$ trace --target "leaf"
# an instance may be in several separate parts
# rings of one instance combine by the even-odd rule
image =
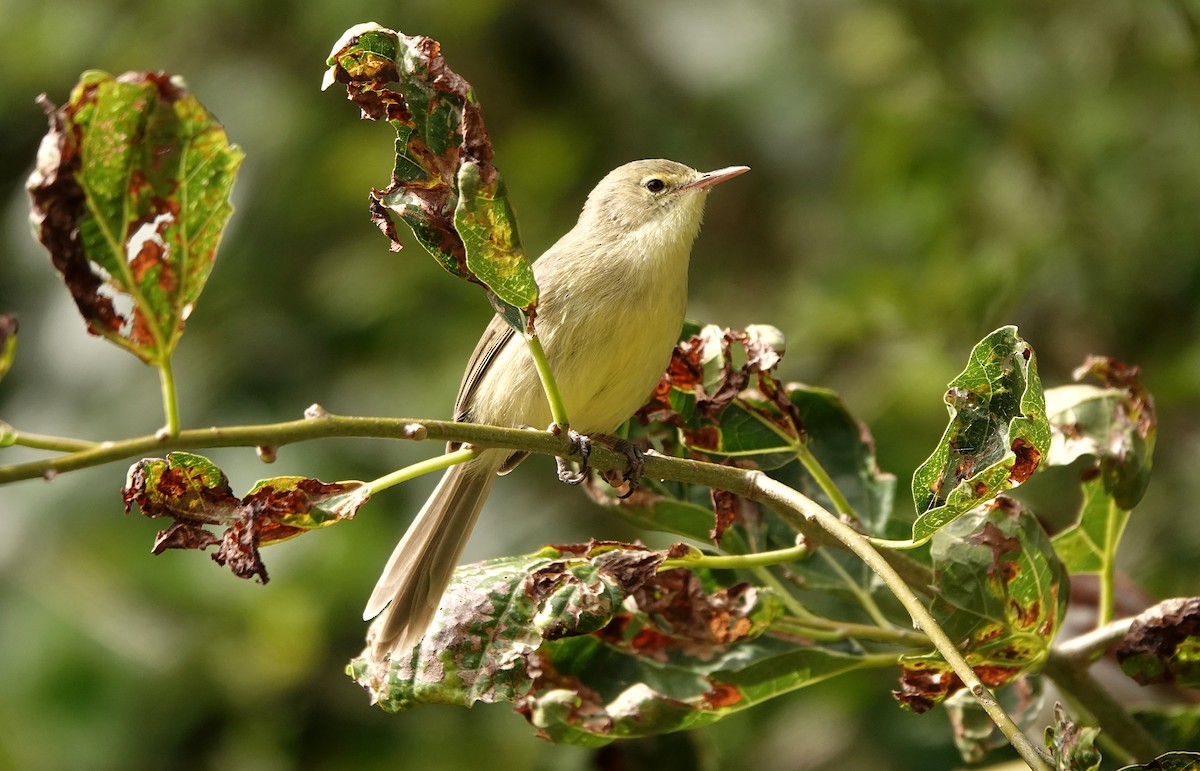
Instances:
[[[368,652],[352,661],[347,671],[386,711],[398,711],[423,703],[450,703],[469,706],[477,702],[512,701],[528,688],[527,657],[547,640],[595,631],[611,621],[628,591],[649,579],[665,556],[660,552],[617,544],[595,542],[581,545],[547,547],[535,554],[502,558],[458,567],[435,616],[411,657],[379,663]]]
[[[767,325],[751,325],[742,332],[718,327],[689,325],[652,397],[627,426],[630,438],[644,448],[655,446],[672,455],[689,457],[696,453],[717,456],[722,462],[743,467],[775,468],[794,459],[804,428],[797,405],[792,401],[792,387],[785,388],[771,373],[780,361],[784,344],[781,332]],[[595,478],[587,479],[584,487],[593,499],[616,510],[639,527],[673,533],[702,541],[720,542],[727,552],[738,553],[747,551],[746,539],[732,527],[758,518],[756,507],[739,498],[696,485],[657,483],[648,479],[627,498],[619,499]],[[794,531],[786,539],[788,547],[794,543]]]
[[[1067,576],[1042,527],[1033,516],[1012,499],[1002,495],[942,528],[933,538],[931,550],[934,572],[932,611],[940,626],[957,645],[982,681],[989,686],[1000,686],[1041,664],[1061,625],[1067,602]],[[895,694],[902,704],[916,712],[924,712],[963,686],[939,653],[902,657],[901,691]]]
[[[545,739],[594,747],[612,740],[700,727],[776,696],[864,666],[861,656],[770,637],[761,633],[782,611],[780,601],[768,590],[743,584],[712,592],[704,589],[698,574],[677,570],[663,573],[634,592],[613,622],[593,635],[563,639],[543,648],[531,669],[533,687],[515,705]]]
[[[1,380],[11,367],[15,356],[17,342],[18,324],[17,316],[11,314],[0,314],[0,378]]]
[[[686,450],[765,469],[776,468],[794,459],[798,445],[804,438],[804,427],[794,404],[772,372],[780,360],[783,344],[781,332],[761,324],[740,331],[709,325],[677,345],[669,365],[648,403],[636,415],[641,423],[664,423],[678,429]]]
[[[1114,359],[1092,356],[1075,373],[1076,380],[1093,375],[1105,385],[1077,384],[1051,389],[1046,392],[1047,410],[1052,430],[1052,438],[1048,460],[1049,465],[1067,465],[1086,455],[1094,456],[1097,464],[1083,473],[1083,502],[1078,521],[1058,534],[1053,543],[1072,573],[1110,573],[1118,545],[1133,508],[1140,500],[1148,484],[1157,429],[1157,421],[1153,401],[1138,380],[1138,370]]]
[[[857,518],[878,532],[892,513],[896,480],[894,476],[881,470],[877,464],[875,443],[867,426],[852,415],[836,393],[827,389],[798,384],[788,384],[786,391],[805,428],[808,448],[849,502]],[[797,462],[771,475],[816,500],[831,511],[836,508],[809,473]]]
[[[729,653],[710,662],[700,670],[694,662],[656,664],[645,659],[623,655],[590,636],[566,639],[552,646],[534,673],[534,688],[516,705],[542,737],[554,742],[596,747],[620,739],[702,727],[779,695],[867,666],[863,657],[819,647],[798,647],[767,637],[734,646]]]
[[[1152,398],[1138,380],[1139,370],[1114,359],[1091,356],[1074,374],[1077,380],[1092,376],[1100,380],[1103,386],[1080,383],[1047,390],[1047,410],[1052,430],[1052,439],[1048,461],[1052,465],[1066,465],[1085,455],[1095,456],[1105,488],[1122,510],[1131,511],[1140,500],[1148,483],[1157,431],[1157,418]]]
[[[43,139],[36,167],[26,184],[33,203],[31,218],[36,232],[66,284],[91,333],[105,337],[147,362],[158,365],[170,357],[211,270],[222,233],[232,211],[229,196],[243,153],[229,142],[222,127],[180,81],[163,73],[127,73],[116,78],[100,71],[85,72],[64,108],[55,108],[44,95],[39,100],[50,118],[50,130]]]
[[[401,248],[389,211],[408,224],[419,242],[450,273],[485,287],[494,306],[520,333],[530,332],[537,299],[537,285],[517,231],[516,220],[501,177],[492,162],[493,150],[471,85],[447,66],[436,40],[421,36],[407,36],[371,23],[352,26],[336,44],[329,58],[323,89],[337,82],[347,85],[348,97],[360,107],[364,119],[389,121],[397,132],[396,160],[390,185],[371,193],[372,219],[390,239],[393,251]]]
[[[1078,522],[1054,536],[1053,544],[1068,571],[1076,575],[1111,573],[1118,544],[1129,518],[1130,512],[1121,508],[1107,490],[1099,473],[1094,468],[1083,480],[1083,500]]]
[[[1116,657],[1123,671],[1141,685],[1165,683],[1194,688],[1200,685],[1200,597],[1168,599],[1139,614],[1117,648]]]
[[[964,761],[973,764],[980,763],[990,751],[1009,744],[1008,740],[999,729],[973,694],[964,689],[957,691],[948,697],[944,703],[953,731],[955,745]],[[1044,704],[1045,678],[1025,676],[1016,679],[1011,685],[994,694],[1003,708],[1023,731],[1043,724],[1042,708]]]
[[[913,475],[912,491],[918,517],[913,526],[912,539],[922,542],[943,526],[1004,491],[1017,486],[1032,475],[1049,449],[1050,435],[1042,389],[1033,349],[1017,335],[1017,327],[1007,326],[994,331],[974,347],[966,369],[951,382],[944,398],[952,418],[937,448]]]
[[[656,572],[667,553],[623,544],[594,542],[580,545],[547,547],[537,554],[499,559],[460,567],[424,639],[410,656],[379,665],[365,651],[347,670],[385,710],[395,711],[426,703],[511,702],[543,736],[554,741],[596,746],[617,738],[661,733],[705,724],[772,697],[867,664],[861,656],[801,645],[765,634],[784,609],[772,591],[743,583],[722,589],[703,574],[682,570]]]
[[[1100,731],[1096,726],[1080,727],[1064,713],[1061,704],[1056,704],[1054,711],[1054,722],[1045,729],[1045,744],[1051,752],[1056,771],[1095,771],[1099,768],[1102,758],[1095,746],[1096,739]]]
[[[131,465],[122,494],[127,514],[135,503],[146,518],[170,517],[174,524],[157,534],[151,553],[158,554],[170,548],[203,550],[216,545],[212,558],[241,578],[257,576],[262,584],[270,580],[258,549],[352,517],[369,498],[368,488],[360,482],[325,483],[301,477],[279,477],[258,482],[243,500],[235,496],[224,473],[206,457],[184,452],[172,452],[164,458],[147,458]],[[207,528],[214,525],[225,528],[220,537]]]
[[[1200,771],[1200,753],[1192,752],[1169,752],[1158,757],[1149,763],[1124,766],[1118,771]]]

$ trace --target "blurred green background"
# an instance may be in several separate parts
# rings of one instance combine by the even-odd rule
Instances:
[[[447,278],[417,246],[395,256],[367,220],[367,189],[387,183],[393,148],[388,126],[362,123],[342,94],[317,90],[330,46],[350,24],[368,20],[440,40],[451,66],[475,85],[528,247],[536,254],[571,225],[585,194],[605,171],[632,158],[667,156],[703,169],[745,163],[754,171],[714,194],[693,261],[692,317],[725,325],[776,324],[790,340],[783,377],[835,388],[876,433],[881,464],[905,482],[944,429],[943,391],[976,340],[999,325],[1015,322],[1037,351],[1046,384],[1063,384],[1086,353],[1105,353],[1142,366],[1162,418],[1154,480],[1121,549],[1121,566],[1156,597],[1196,593],[1200,524],[1200,6],[1191,0],[1061,0],[1055,3],[618,0],[581,4],[513,1],[344,3],[0,0],[0,310],[20,314],[18,362],[0,387],[0,418],[28,431],[103,439],[151,432],[162,423],[155,372],[88,335],[28,226],[24,184],[46,123],[33,98],[42,91],[61,104],[82,70],[162,69],[182,75],[247,153],[222,254],[175,357],[185,425],[202,426],[295,419],[313,401],[342,414],[448,417],[462,366],[491,311],[478,290]],[[0,769],[299,768],[558,769],[676,767],[781,769],[948,768],[956,763],[944,714],[902,714],[889,694],[895,672],[855,675],[791,694],[695,734],[594,752],[545,745],[505,706],[426,708],[395,717],[374,710],[341,670],[362,645],[361,606],[382,563],[433,482],[425,479],[378,497],[354,523],[268,550],[269,585],[238,581],[197,553],[148,554],[157,523],[120,515],[124,463],[0,489]],[[466,558],[530,551],[546,541],[639,536],[553,481],[548,460],[533,460],[496,488]],[[365,480],[436,451],[431,446],[345,440],[285,448],[269,469],[244,450],[212,453],[242,492],[258,477],[288,473]],[[1035,479],[1032,493],[1047,521],[1067,521],[1077,501],[1068,476],[1064,495]],[[31,457],[9,448],[0,463]]]

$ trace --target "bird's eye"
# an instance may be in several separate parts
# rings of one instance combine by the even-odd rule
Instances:
[[[665,189],[666,185],[663,180],[656,178],[652,178],[644,182],[644,187],[652,193],[658,193]]]

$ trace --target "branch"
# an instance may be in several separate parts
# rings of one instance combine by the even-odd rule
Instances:
[[[1043,674],[1051,679],[1076,710],[1091,717],[1092,721],[1102,729],[1102,735],[1107,737],[1127,755],[1126,762],[1148,762],[1163,752],[1157,740],[1102,686],[1088,672],[1088,662],[1068,657],[1061,652],[1052,650],[1043,666]]]
[[[109,442],[38,461],[0,467],[0,484],[37,477],[51,479],[61,473],[167,450],[241,446],[275,448],[295,442],[337,437],[387,438],[418,441],[437,440],[468,444],[476,448],[498,448],[568,457],[571,449],[568,437],[547,432],[446,421],[333,416],[314,404],[301,420],[270,424],[185,430],[172,437],[159,434]],[[1035,770],[1048,769],[1043,757],[992,696],[914,592],[928,576],[901,555],[883,556],[868,542],[867,538],[807,497],[758,471],[647,453],[643,472],[647,477],[719,488],[768,506],[781,515],[811,544],[823,543],[842,546],[858,556],[882,579],[1028,764]],[[596,470],[626,469],[628,457],[596,443],[589,461]],[[911,587],[896,567],[910,572]]]
[[[869,543],[867,538],[802,494],[760,472],[745,472],[753,481],[753,493],[745,496],[770,507],[792,525],[819,526],[861,559],[874,571],[909,613],[917,627],[928,636],[936,649],[940,653],[1022,758],[1034,771],[1050,771],[1048,760],[1004,710],[914,592],[882,555]]]

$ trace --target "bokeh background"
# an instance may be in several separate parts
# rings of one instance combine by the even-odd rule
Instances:
[[[450,279],[416,246],[396,256],[366,219],[367,190],[388,180],[393,142],[388,126],[362,123],[342,94],[317,90],[330,46],[350,24],[367,20],[441,40],[450,65],[475,85],[528,247],[537,253],[571,225],[585,193],[605,171],[632,158],[666,156],[703,168],[746,163],[754,172],[715,192],[694,258],[691,315],[708,323],[777,325],[789,340],[783,376],[837,389],[877,436],[881,465],[905,481],[935,443],[946,421],[941,395],[975,341],[1002,323],[1016,323],[1038,352],[1044,381],[1061,385],[1087,353],[1105,353],[1142,366],[1162,418],[1154,480],[1121,549],[1121,568],[1156,597],[1195,593],[1200,547],[1200,26],[1200,5],[1190,0],[1061,0],[1057,3],[873,0],[612,0],[583,4],[501,0],[309,3],[289,1],[0,0],[0,310],[20,314],[17,365],[0,386],[0,418],[28,431],[102,439],[149,433],[162,424],[156,375],[131,357],[88,335],[28,226],[24,184],[46,123],[33,98],[42,91],[61,104],[83,69],[163,69],[183,76],[247,153],[222,254],[175,357],[186,426],[291,420],[313,401],[342,414],[447,417],[465,359],[491,311],[477,290]],[[505,706],[425,708],[395,717],[374,710],[341,669],[362,645],[361,605],[393,543],[433,483],[424,479],[378,497],[354,523],[268,550],[269,585],[238,581],[197,553],[148,554],[156,524],[120,513],[124,463],[0,489],[0,769],[220,769],[951,768],[956,762],[944,714],[902,714],[889,695],[894,672],[853,675],[792,694],[696,733],[593,752],[544,744]],[[638,535],[555,483],[545,459],[528,463],[496,489],[467,558],[528,551],[547,541]],[[258,477],[289,473],[365,480],[436,451],[402,443],[337,441],[285,448],[272,468],[245,451],[213,452],[242,492]],[[1048,522],[1069,520],[1077,500],[1069,475],[1031,491]],[[0,463],[31,457],[9,448]]]

